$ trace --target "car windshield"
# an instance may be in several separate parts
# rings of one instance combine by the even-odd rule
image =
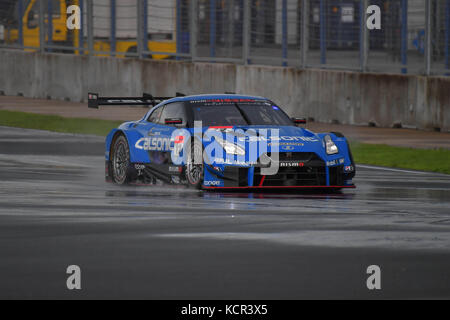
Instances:
[[[267,100],[239,99],[212,99],[214,100],[191,101],[191,106],[193,111],[194,121],[202,121],[202,126],[206,127],[211,126],[237,126],[256,125],[279,126],[289,126],[293,125],[291,120],[278,106]]]

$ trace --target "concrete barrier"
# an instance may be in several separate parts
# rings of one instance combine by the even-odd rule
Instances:
[[[384,127],[400,126],[445,131],[450,131],[450,79],[442,77],[426,77],[414,75],[367,74],[353,72],[288,68],[264,66],[249,66],[226,64],[146,60],[31,53],[8,50],[0,50],[0,91],[7,95],[22,94],[27,97],[62,99],[68,99],[72,101],[86,101],[88,91],[98,92],[102,95],[138,96],[145,92],[160,95],[173,95],[176,91],[191,94],[232,92],[264,96],[269,98],[281,106],[292,116],[313,118],[317,121],[364,125],[371,124]]]

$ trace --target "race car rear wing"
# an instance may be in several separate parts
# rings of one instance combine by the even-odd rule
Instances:
[[[152,107],[166,100],[173,98],[174,97],[155,97],[150,94],[145,94],[141,97],[101,97],[96,93],[88,93],[88,107],[90,108],[99,109],[99,106],[152,106]],[[181,95],[177,93],[177,96]]]

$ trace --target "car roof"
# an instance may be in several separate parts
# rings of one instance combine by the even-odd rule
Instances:
[[[263,100],[267,100],[269,99],[263,97],[257,96],[242,95],[234,94],[205,94],[201,95],[195,95],[172,98],[161,103],[164,104],[175,102],[179,102],[192,101],[208,99],[244,99]]]
[[[142,119],[147,119],[152,112],[156,109],[162,106],[170,103],[179,102],[193,101],[209,99],[241,99],[264,100],[270,100],[264,97],[256,96],[245,95],[231,94],[203,94],[201,95],[194,95],[177,97],[166,100],[162,102],[150,109]]]

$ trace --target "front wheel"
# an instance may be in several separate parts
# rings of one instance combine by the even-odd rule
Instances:
[[[204,176],[203,153],[203,149],[200,143],[194,143],[191,148],[190,154],[188,154],[187,159],[188,159],[186,164],[185,173],[188,186],[193,187],[200,190],[203,184]],[[195,159],[199,160],[200,163],[195,163]]]
[[[120,185],[128,184],[130,182],[131,178],[129,166],[130,166],[130,156],[128,143],[126,138],[122,135],[115,140],[111,154],[112,154],[111,164],[112,174],[112,181]]]

